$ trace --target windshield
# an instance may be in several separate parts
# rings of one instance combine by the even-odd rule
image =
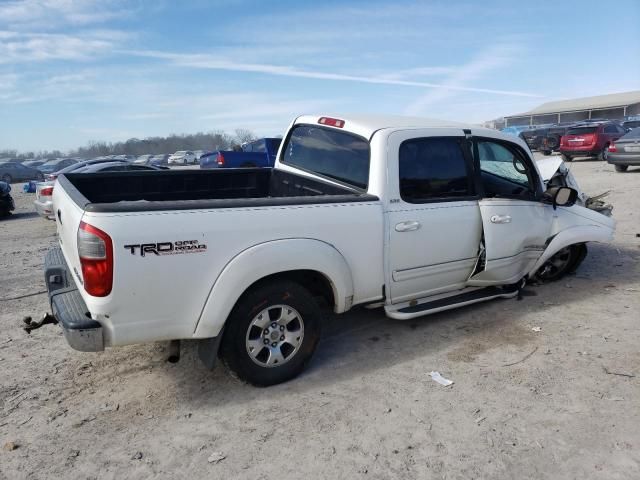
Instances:
[[[597,127],[580,127],[576,128],[572,128],[568,130],[567,135],[580,135],[596,133],[597,129]]]
[[[353,134],[327,128],[308,125],[297,125],[292,131],[283,150],[281,162],[313,173],[333,179],[364,189],[368,187],[370,152],[369,143],[364,139]]]

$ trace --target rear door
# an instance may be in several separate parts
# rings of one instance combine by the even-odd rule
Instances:
[[[479,269],[469,280],[469,285],[495,285],[516,283],[528,273],[543,252],[551,230],[553,215],[552,206],[541,201],[542,185],[537,171],[529,155],[517,145],[509,142],[488,138],[475,138],[473,144],[474,158],[482,196],[479,203],[482,218],[483,232],[484,257]]]
[[[390,199],[387,208],[387,218],[389,239],[387,248],[389,264],[387,282],[389,286],[392,303],[408,301],[463,288],[477,261],[482,230],[482,225],[475,186],[473,180],[473,163],[463,130],[455,129],[422,129],[397,131],[388,136],[388,190]]]

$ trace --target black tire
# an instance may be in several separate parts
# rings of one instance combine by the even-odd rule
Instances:
[[[301,373],[310,361],[320,338],[322,317],[319,307],[311,294],[299,284],[289,281],[275,281],[271,283],[265,282],[258,284],[240,298],[226,322],[224,334],[220,349],[220,356],[229,369],[233,371],[240,379],[256,386],[268,386],[278,384],[292,379]],[[299,346],[295,348],[284,340],[284,335],[278,339],[272,336],[278,329],[287,331],[281,333],[291,333],[288,326],[297,322],[292,331],[294,336],[298,332],[302,333]],[[281,352],[283,363],[279,366],[266,364],[272,360],[270,340],[280,341],[276,351]],[[283,329],[284,320],[278,324],[277,315],[285,311],[294,319]],[[266,312],[267,324],[265,330],[254,324]],[[259,346],[250,355],[250,342],[256,342]],[[264,340],[268,345],[262,346]],[[270,334],[265,333],[270,329]]]
[[[552,151],[550,150],[543,150],[542,153],[544,156],[550,156],[552,153]]]
[[[607,161],[608,150],[609,144],[606,144],[602,150],[597,156],[597,160],[602,161]]]
[[[5,183],[11,184],[12,180],[12,179],[11,175],[7,174],[4,174],[2,177],[2,181],[7,182]]]
[[[623,172],[627,171],[628,167],[628,165],[615,165],[615,170],[618,172]]]
[[[556,281],[571,273],[575,272],[586,256],[587,254],[587,248],[585,244],[575,244],[562,249],[551,257],[535,274],[535,279],[540,282],[545,283]]]
[[[561,158],[566,162],[570,162],[572,161],[572,157],[565,154],[561,154]]]

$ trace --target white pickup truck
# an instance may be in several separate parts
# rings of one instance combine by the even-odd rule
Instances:
[[[226,169],[62,175],[52,197],[60,246],[51,250],[45,258],[45,275],[53,313],[71,347],[87,352],[134,343],[186,339],[200,339],[199,354],[209,367],[219,355],[240,378],[257,385],[270,385],[296,377],[309,361],[318,343],[322,320],[319,302],[325,302],[338,314],[358,305],[383,307],[389,317],[402,320],[490,299],[514,297],[531,276],[551,281],[576,268],[586,254],[586,241],[610,242],[616,225],[612,218],[580,205],[579,191],[560,185],[548,189],[524,141],[489,129],[417,118],[362,116],[334,117],[300,116],[290,125],[273,169]]]

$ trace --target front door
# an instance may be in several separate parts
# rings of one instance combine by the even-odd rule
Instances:
[[[479,203],[482,217],[484,253],[484,268],[470,278],[469,285],[494,285],[516,283],[526,275],[543,252],[550,233],[554,215],[551,204],[540,202],[542,184],[528,154],[514,144],[491,139],[476,138],[474,142],[473,149],[481,184],[482,198]]]
[[[387,219],[389,232],[387,282],[389,286],[392,303],[402,302],[463,288],[477,261],[482,232],[482,222],[473,177],[473,162],[462,129],[422,129],[397,132],[388,137],[388,190],[390,198],[387,208]]]

